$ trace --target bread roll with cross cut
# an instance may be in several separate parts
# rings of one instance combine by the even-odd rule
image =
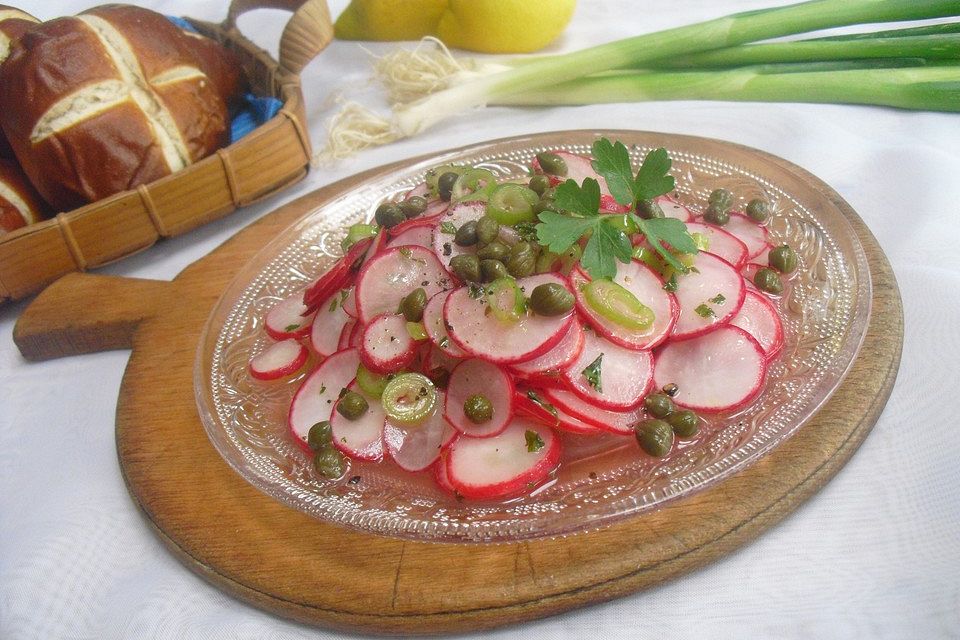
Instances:
[[[36,18],[16,8],[0,4],[0,66],[8,56],[14,42],[26,31],[39,22]],[[8,144],[2,130],[0,130],[0,158],[13,158],[13,153]]]
[[[0,69],[0,85],[19,87],[16,92],[0,92],[0,123],[26,174],[47,202],[59,210],[66,210],[174,173],[224,145],[229,128],[226,106],[180,29],[158,13],[132,6],[109,5],[89,10],[77,16],[52,20],[31,28],[15,42],[9,56]]]
[[[46,216],[46,207],[15,161],[7,159],[0,159],[0,236],[21,227],[37,222]]]

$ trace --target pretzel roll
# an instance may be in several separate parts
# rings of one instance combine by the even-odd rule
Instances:
[[[0,65],[7,58],[15,41],[26,31],[39,22],[36,18],[18,9],[4,5],[0,5]],[[12,152],[1,129],[0,131],[0,158],[13,158]]]
[[[52,20],[32,28],[21,37],[0,70],[0,85],[19,87],[17,92],[0,92],[0,123],[23,169],[42,196],[57,209],[66,210],[151,181],[181,169],[223,145],[229,128],[226,106],[179,29],[158,13],[131,6],[107,5],[73,17]]]
[[[216,88],[228,107],[233,106],[238,102],[248,87],[244,74],[241,59],[234,51],[228,49],[218,42],[197,32],[184,29],[182,33],[187,37],[187,41],[200,62],[202,69]]]
[[[40,198],[14,160],[0,159],[0,235],[18,228],[38,221],[46,216],[46,209]]]

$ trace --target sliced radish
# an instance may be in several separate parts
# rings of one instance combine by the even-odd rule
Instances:
[[[585,435],[591,435],[605,433],[609,432],[594,425],[586,422],[566,412],[558,407],[554,407],[558,415],[558,423],[556,428],[567,432]]]
[[[540,390],[529,388],[517,388],[514,392],[515,415],[528,418],[549,426],[558,426],[559,422],[555,407],[546,401]]]
[[[307,436],[310,428],[316,423],[330,419],[334,403],[338,398],[341,390],[346,387],[355,377],[360,360],[357,350],[352,348],[337,352],[322,362],[317,369],[306,378],[293,397],[288,414],[288,426],[292,435],[301,447],[310,452],[307,442]]]
[[[434,251],[444,267],[448,268],[453,257],[464,254],[474,254],[477,250],[476,246],[460,246],[454,242],[454,234],[449,233],[444,229],[448,224],[458,229],[464,224],[470,221],[476,221],[484,215],[487,205],[483,202],[462,202],[451,206],[443,215],[435,218],[432,239],[432,244]]]
[[[433,415],[420,425],[410,426],[394,424],[387,418],[384,429],[384,441],[387,450],[393,460],[403,469],[412,472],[421,471],[431,466],[440,456],[443,447],[453,439],[457,432],[443,417],[442,404],[444,396],[442,391],[438,391],[439,406]]]
[[[559,462],[561,452],[560,441],[550,428],[527,419],[515,418],[500,435],[489,438],[472,438],[461,435],[450,445],[447,460],[447,478],[457,493],[467,498],[488,499],[510,496],[525,491],[546,479],[551,471]],[[542,444],[538,450],[531,451],[527,439],[538,439]]]
[[[744,265],[748,257],[747,246],[736,237],[722,228],[714,225],[697,222],[689,222],[686,229],[691,233],[701,233],[709,239],[709,251],[714,254],[724,259],[738,269]]]
[[[739,310],[743,303],[746,291],[744,281],[739,272],[730,263],[711,253],[702,251],[695,258],[694,266],[696,270],[677,277],[678,285],[676,296],[680,306],[680,316],[673,330],[673,338],[678,339],[690,338],[700,335],[728,322]]]
[[[385,413],[379,400],[365,397],[368,403],[368,409],[359,417],[354,420],[350,420],[338,412],[335,405],[330,419],[333,445],[342,452],[351,458],[359,460],[380,461],[383,457],[383,439],[385,420]],[[354,381],[348,386],[348,390],[363,394],[359,385]]]
[[[352,328],[353,321],[346,311],[346,305],[340,303],[341,293],[337,292],[321,304],[318,309],[311,328],[310,337],[311,345],[317,353],[323,356],[328,356],[347,346],[349,341],[349,332]],[[347,334],[347,340],[340,342],[346,328]],[[352,326],[347,330],[348,324]]]
[[[626,213],[630,211],[630,205],[623,205],[616,201],[612,195],[601,195],[599,210],[602,213]]]
[[[438,368],[444,368],[449,374],[461,361],[461,359],[452,357],[431,344],[423,361],[423,372],[428,373]]]
[[[569,365],[579,356],[585,342],[584,331],[579,321],[574,318],[564,336],[557,345],[543,355],[528,361],[515,363],[509,367],[519,375],[525,377],[537,377],[548,372],[558,372]]]
[[[272,344],[262,352],[249,361],[249,371],[254,378],[261,380],[274,380],[292,374],[301,368],[306,361],[308,354],[307,348],[293,338]]]
[[[317,309],[319,304],[335,292],[348,286],[362,257],[366,254],[375,239],[366,238],[357,242],[349,248],[345,255],[338,260],[333,266],[309,287],[304,293],[303,301],[309,312]]]
[[[373,372],[382,374],[394,373],[406,367],[415,359],[416,343],[407,330],[405,317],[397,314],[382,314],[372,319],[370,323],[363,328],[360,339],[360,358],[365,367]]]
[[[298,339],[307,335],[310,331],[314,315],[303,302],[303,293],[297,293],[282,300],[278,303],[266,314],[264,327],[268,335],[276,340],[280,341],[292,338]]]
[[[780,315],[775,307],[767,298],[757,291],[750,289],[746,294],[744,304],[736,316],[731,320],[730,324],[741,328],[757,340],[768,360],[776,355],[784,345],[784,334]]]
[[[767,242],[763,249],[752,259],[752,263],[764,266],[769,266],[769,252],[774,249],[774,245],[768,242]]]
[[[445,417],[456,430],[471,437],[483,438],[494,436],[502,432],[514,416],[514,384],[509,374],[497,365],[478,359],[468,359],[456,366],[451,375],[448,383],[444,411]],[[464,403],[473,395],[484,395],[494,408],[492,418],[485,422],[477,424],[469,419],[464,410]]]
[[[571,274],[571,280],[576,298],[578,311],[598,333],[612,342],[633,349],[649,349],[663,341],[669,336],[680,313],[680,307],[674,295],[663,289],[663,281],[656,272],[640,261],[634,260],[627,264],[619,264],[614,281],[628,290],[641,302],[653,311],[655,320],[652,327],[646,331],[635,331],[615,323],[601,315],[591,307],[584,297],[582,289],[590,280],[589,276],[578,267]]]
[[[617,345],[598,336],[593,331],[587,331],[585,338],[585,344],[579,357],[563,371],[562,375],[572,391],[583,399],[601,408],[621,411],[633,409],[641,404],[653,377],[653,359],[649,351],[637,351]],[[597,383],[599,389],[595,388],[586,377],[585,370],[599,360]]]
[[[421,216],[419,217],[406,220],[388,229],[388,245],[394,245],[397,237],[415,229],[426,229],[431,231],[436,224],[435,220]]]
[[[338,341],[338,350],[350,348],[350,339],[358,323],[352,320],[348,320],[344,325],[341,331]]]
[[[428,183],[425,181],[420,183],[415,187],[403,194],[402,200],[408,200],[413,197],[416,196],[422,197],[429,200],[431,196]]]
[[[461,359],[467,357],[466,353],[449,338],[443,318],[443,308],[447,298],[453,291],[443,291],[434,295],[428,302],[423,313],[423,321],[426,332],[432,343],[450,357]]]
[[[432,249],[433,245],[433,225],[418,225],[410,228],[394,236],[388,243],[387,247],[408,246],[419,246]]]
[[[741,240],[746,246],[748,250],[748,260],[752,260],[761,254],[768,245],[768,231],[766,227],[759,224],[744,214],[732,211],[729,216],[729,221],[723,226],[724,230]]]
[[[438,486],[450,493],[454,493],[457,491],[450,482],[447,473],[447,452],[442,450],[438,459],[432,467],[433,475],[435,481]]]
[[[348,340],[348,346],[356,348],[360,347],[362,342],[363,332],[366,327],[358,321],[353,324]]]
[[[749,403],[760,392],[766,369],[766,359],[760,344],[743,329],[726,324],[709,333],[689,340],[670,342],[658,354],[655,365],[655,383],[658,389],[671,382],[680,388],[672,400],[678,405],[699,411],[713,413],[738,409]]]
[[[383,313],[397,313],[401,300],[417,288],[424,288],[428,298],[436,293],[449,287],[450,277],[431,250],[421,247],[410,246],[389,248],[385,250],[365,265],[357,279],[356,292],[358,318],[364,323],[370,322],[374,317]]]
[[[660,196],[654,199],[654,200],[660,207],[663,212],[665,217],[675,218],[685,222],[693,221],[695,217],[693,213],[687,208],[669,196]]]
[[[351,287],[347,292],[346,298],[342,301],[341,305],[345,313],[353,319],[357,319],[356,295],[356,291],[355,287]]]
[[[623,435],[633,434],[633,426],[643,418],[644,414],[641,408],[625,411],[612,411],[598,407],[594,404],[586,401],[570,391],[557,389],[545,388],[543,392],[545,398],[559,410],[603,430]]]
[[[444,319],[449,336],[455,344],[472,356],[503,364],[515,363],[530,360],[549,351],[564,337],[574,314],[548,317],[529,313],[514,321],[500,321],[493,313],[487,314],[487,303],[482,293],[478,298],[471,297],[471,288],[463,287],[451,293],[444,305]],[[533,289],[544,283],[556,283],[569,288],[567,281],[556,274],[541,274],[518,279],[517,284],[528,297]]]
[[[567,171],[566,175],[561,177],[547,174],[553,186],[572,178],[578,185],[582,185],[585,178],[592,178],[598,181],[601,191],[601,196],[608,196],[612,195],[604,178],[593,169],[591,158],[564,151],[552,151],[556,155],[561,157],[566,163]],[[530,165],[536,173],[543,173],[538,161],[535,157]]]

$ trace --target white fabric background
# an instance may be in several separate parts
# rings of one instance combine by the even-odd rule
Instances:
[[[345,176],[390,161],[498,137],[566,128],[636,128],[717,137],[760,148],[803,166],[833,186],[865,219],[892,261],[902,292],[906,318],[906,337],[899,379],[887,409],[859,452],[821,492],[772,530],[724,559],[670,583],[616,601],[470,637],[525,638],[939,638],[960,636],[960,441],[955,420],[960,413],[957,374],[960,357],[960,116],[861,107],[680,102],[530,110],[498,108],[461,116],[411,140],[365,152],[334,167],[320,168],[286,193],[105,269],[104,273],[168,280],[252,221],[285,202]],[[150,531],[123,487],[112,436],[116,398],[128,353],[115,352],[30,364],[23,361],[9,337],[24,303],[0,307],[0,639],[183,638],[333,638],[339,634],[288,622],[238,602],[201,580],[172,557]],[[639,33],[771,4],[772,0],[581,1],[572,25],[552,50],[570,50]],[[304,83],[313,139],[322,145],[326,118],[332,113],[330,96],[342,92],[380,106],[384,100],[375,87],[365,86],[370,64],[356,43],[335,42],[305,72]],[[227,0],[145,0],[141,3],[167,13],[217,20],[225,16]],[[266,10],[243,18],[240,25],[259,43],[274,52],[287,14]],[[19,0],[22,7],[45,19],[95,5],[92,1]],[[347,3],[331,2],[335,16]],[[386,51],[392,45],[371,45],[373,51]]]

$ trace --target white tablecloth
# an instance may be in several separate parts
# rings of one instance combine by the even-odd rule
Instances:
[[[386,162],[498,137],[569,128],[636,128],[723,138],[770,152],[805,167],[834,187],[863,217],[890,258],[901,287],[906,317],[906,339],[898,382],[884,414],[855,457],[819,494],[753,543],[694,573],[647,591],[552,618],[489,632],[483,637],[620,638],[935,638],[960,636],[960,437],[954,420],[960,413],[957,373],[960,360],[960,122],[959,116],[861,107],[680,102],[545,109],[491,109],[459,117],[411,140],[367,151],[345,162],[311,172],[306,180],[278,196],[99,272],[168,280],[249,223],[287,201],[343,177]],[[9,336],[24,303],[0,307],[0,638],[291,638],[336,637],[336,633],[291,623],[241,603],[206,583],[173,558],[150,530],[123,486],[112,435],[116,400],[128,353],[121,351],[29,364],[21,358]],[[572,24],[553,50],[569,50],[638,33],[770,4],[772,0],[581,1]],[[366,86],[370,62],[357,43],[335,42],[304,72],[304,85],[313,139],[321,145],[335,94],[361,98],[375,105],[385,104],[376,87]],[[160,11],[218,21],[225,15],[227,0],[143,0]],[[266,11],[242,18],[240,24],[259,43],[274,52],[288,14]],[[20,0],[20,6],[43,18],[75,12],[96,2]],[[332,2],[335,16],[347,3]],[[393,45],[370,45],[381,53]]]

